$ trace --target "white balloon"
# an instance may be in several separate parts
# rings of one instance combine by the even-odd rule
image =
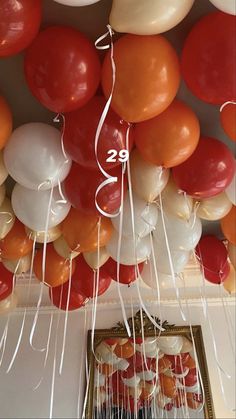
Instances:
[[[134,242],[133,237],[122,237],[121,240],[120,256],[118,261],[118,245],[119,235],[115,230],[112,235],[111,239],[107,245],[107,250],[111,257],[116,261],[122,264],[127,265],[135,265],[144,261],[148,258],[151,252],[151,245],[149,236],[142,238],[136,238],[135,243]]]
[[[85,6],[93,4],[98,2],[101,0],[53,0],[56,2],[60,4],[71,6],[77,7],[80,6]]]
[[[68,174],[71,166],[71,158],[66,159],[62,151],[60,131],[49,125],[42,123],[28,123],[16,129],[12,134],[4,150],[4,160],[6,168],[15,181],[29,189],[41,190],[45,190],[57,185],[59,181],[62,182]]]
[[[157,339],[158,343],[158,346],[165,354],[170,355],[175,355],[179,354],[183,345],[183,338],[180,336],[166,336],[162,337],[158,337]]]
[[[54,227],[49,229],[48,230],[46,235],[46,231],[35,231],[27,227],[25,227],[25,230],[27,234],[31,239],[36,241],[36,243],[44,243],[46,240],[46,243],[54,242],[56,240],[62,235],[61,227],[62,226],[58,225]]]
[[[8,173],[5,166],[3,158],[3,153],[4,152],[0,151],[0,185],[2,185],[4,181],[5,181],[8,176]]]
[[[5,198],[1,206],[0,207],[0,239],[4,239],[5,237],[10,231],[14,224],[15,220],[15,214],[14,214],[10,200],[6,197]]]
[[[186,377],[190,370],[188,367],[183,366],[183,368],[182,366],[183,372],[181,374],[177,374],[173,373],[173,376],[177,378],[181,379],[185,377]]]
[[[185,337],[183,335],[183,345],[181,351],[181,353],[190,353],[192,351],[193,347],[193,345],[191,341]]]
[[[123,371],[127,370],[127,369],[129,366],[129,362],[125,359],[121,359],[120,362],[116,366],[119,371]]]
[[[164,272],[157,271],[157,277],[155,273],[153,260],[152,255],[150,259],[147,263],[146,263],[142,272],[140,276],[143,282],[150,288],[154,289],[158,289],[158,284],[160,288],[166,283],[172,284],[170,285],[173,286],[173,279],[171,275],[163,273]]]
[[[220,10],[224,12],[229,14],[236,15],[236,5],[235,0],[210,0],[212,4]]]
[[[187,264],[189,260],[190,256],[190,252],[185,250],[180,250],[170,249],[171,258],[170,259],[165,241],[158,241],[154,239],[153,244],[156,263],[156,266],[159,271],[165,274],[172,275],[171,265],[172,263],[174,273],[177,274],[183,271]]]
[[[180,192],[177,186],[174,182],[172,178],[170,178],[168,183],[162,193],[162,197],[163,207],[164,211],[169,213],[173,215],[187,220],[190,218],[193,208],[193,199],[187,195],[182,192]]]
[[[48,190],[44,191],[37,191],[28,189],[16,183],[12,193],[12,205],[14,212],[19,220],[30,229],[38,231],[45,231],[49,205],[51,191]],[[48,228],[54,227],[62,222],[68,214],[70,209],[70,202],[65,203],[61,202],[61,196],[58,188],[54,188],[49,216]]]
[[[134,387],[138,386],[138,385],[140,382],[140,378],[136,373],[133,377],[129,378],[123,378],[122,376],[122,380],[125,385],[129,387]]]
[[[119,364],[120,360],[112,351],[112,348],[104,342],[102,342],[96,349],[96,356],[103,362],[110,365],[111,364]]]
[[[199,206],[197,210],[197,216],[200,218],[207,220],[214,221],[219,220],[228,214],[232,207],[232,204],[225,192],[222,192],[222,193],[206,199],[202,199],[199,204]]]
[[[192,250],[196,247],[201,237],[202,231],[202,225],[200,219],[192,214],[188,220],[183,220],[174,216],[170,214],[165,214],[165,226],[168,240],[170,248],[174,250],[183,250],[187,251]],[[159,219],[153,234],[156,240],[162,243],[165,243],[165,238],[164,229],[162,221],[161,215],[159,215]]]
[[[234,205],[236,205],[236,170],[232,181],[230,185],[226,188],[225,192],[229,199],[232,203]],[[236,166],[236,161],[235,163],[235,168]]]
[[[157,206],[154,204],[147,204],[146,202],[135,195],[133,195],[134,219],[134,229],[136,236],[142,238],[148,235],[155,227],[157,222],[158,212]],[[132,236],[133,232],[132,225],[131,208],[130,203],[129,194],[127,193],[123,206],[123,224],[122,235],[125,237]],[[119,228],[120,216],[118,216],[114,218],[113,217],[112,222],[114,227],[117,232],[119,232]]]
[[[155,378],[157,374],[154,372],[150,370],[145,370],[147,371],[144,371],[137,373],[137,375],[141,380],[146,381],[151,381]]]
[[[94,379],[94,385],[95,389],[97,387],[104,387],[105,385],[106,379],[105,375],[104,375],[100,373],[99,372],[97,368],[95,368]]]

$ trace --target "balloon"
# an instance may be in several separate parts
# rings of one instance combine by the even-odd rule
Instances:
[[[164,212],[166,212],[185,220],[189,220],[193,210],[193,202],[192,198],[180,191],[177,187],[172,178],[170,178],[168,183],[162,193],[162,199]]]
[[[5,237],[10,231],[14,224],[15,220],[15,216],[12,208],[11,203],[9,199],[5,197],[5,198],[1,206],[0,207],[0,240],[4,239]]]
[[[228,103],[228,104],[224,106],[220,113],[220,119],[222,127],[226,133],[232,141],[236,141],[236,103]]]
[[[159,375],[161,390],[166,397],[171,398],[171,399],[175,397],[177,392],[176,383],[176,379],[173,377],[169,377],[163,374],[161,374]]]
[[[130,166],[132,183],[132,187],[137,196],[142,199],[148,202],[153,202],[155,198],[160,194],[165,187],[168,181],[169,177],[169,171],[155,165],[149,163],[144,160],[137,149],[132,151],[130,158]]]
[[[108,261],[109,257],[106,247],[101,247],[98,253],[98,250],[94,252],[85,252],[84,251],[83,256],[87,264],[93,269],[97,269],[102,266]]]
[[[96,208],[95,201],[96,192],[99,187],[106,179],[102,172],[89,170],[73,162],[70,172],[64,183],[66,195],[72,206],[87,214],[100,214],[99,210]],[[109,171],[109,175],[117,178],[117,182],[112,182],[104,186],[98,193],[97,198],[97,202],[102,211],[111,214],[119,210],[121,204],[122,178],[122,169],[120,166]],[[123,188],[126,190],[126,181]]]
[[[83,107],[65,115],[65,124],[64,143],[65,149],[72,159],[80,165],[88,169],[98,169],[98,165],[95,152],[95,140],[98,124],[106,104],[106,99],[102,96],[95,96],[90,102]],[[121,164],[119,153],[122,151],[121,156],[125,153],[121,150],[126,150],[126,136],[128,128],[128,124],[120,119],[120,117],[110,108],[103,124],[99,138],[98,144],[97,157],[101,165],[105,169],[111,169]],[[132,128],[129,137],[129,150],[131,150],[133,143]],[[114,150],[116,154],[112,160],[110,150]],[[111,161],[107,161],[110,157]]]
[[[210,0],[212,4],[220,10],[226,13],[228,13],[234,15],[236,14],[235,0]]]
[[[162,351],[167,355],[175,355],[179,354],[183,345],[183,340],[181,336],[167,336],[163,337],[159,337],[157,338],[157,342],[158,348]]]
[[[12,273],[19,275],[23,273],[25,273],[29,271],[31,266],[32,255],[30,254],[27,255],[19,259],[13,260],[2,259],[2,262],[6,269]]]
[[[60,132],[55,128],[43,123],[28,123],[16,129],[13,133],[8,142],[4,151],[4,162],[9,173],[15,181],[29,189],[41,190],[45,190],[57,185],[59,181],[62,182],[68,174],[71,166],[71,159],[66,160],[63,154],[60,137]]]
[[[163,283],[168,282],[173,286],[173,281],[172,276],[159,271],[157,271],[157,277],[156,279],[153,261],[153,257],[151,256],[150,260],[145,264],[141,276],[142,281],[150,288],[154,289],[158,289],[158,283],[161,288],[163,285]],[[174,272],[177,268],[176,265],[174,265]],[[185,268],[180,267],[181,271]],[[168,266],[168,272],[170,268]],[[172,260],[173,262],[173,257]]]
[[[228,255],[230,260],[234,267],[235,269],[236,267],[236,246],[229,242],[228,245]]]
[[[107,250],[111,257],[116,261],[124,265],[135,265],[145,261],[151,253],[151,248],[150,237],[146,236],[142,238],[137,237],[134,243],[133,237],[121,237],[121,243],[120,254],[118,258],[118,251],[119,235],[115,230],[112,235],[110,240],[107,245]]]
[[[1,96],[0,97],[0,150],[4,147],[11,134],[12,130],[13,121],[12,118],[12,114],[8,104],[7,103],[5,99]],[[0,30],[0,57],[1,55],[1,28]]]
[[[36,241],[36,243],[44,243],[46,240],[46,243],[54,242],[56,240],[60,237],[62,233],[60,224],[56,226],[48,229],[47,233],[46,235],[46,231],[36,231],[32,230],[27,227],[25,227],[25,230],[27,234],[31,239]]]
[[[133,199],[133,211],[134,231],[136,236],[140,238],[147,236],[150,232],[154,230],[157,223],[158,215],[158,210],[156,204],[148,204],[143,200],[133,194],[132,201]],[[133,235],[132,214],[129,194],[127,194],[124,201],[123,206],[123,214],[122,237],[129,237]],[[120,216],[120,215],[112,219],[112,223],[116,231],[119,232]]]
[[[111,283],[112,279],[103,266],[99,270],[99,275],[97,278],[97,274],[88,266],[81,254],[76,261],[76,267],[74,275],[75,278],[74,285],[77,290],[88,298],[94,298],[96,295],[96,291],[98,296],[99,296],[105,293],[109,287]]]
[[[42,4],[41,0],[34,0],[34,2],[26,0],[19,0],[15,1],[9,0],[1,0],[1,16],[0,39],[0,57],[5,57],[17,54],[29,46],[37,34],[41,23],[42,8]]]
[[[119,358],[123,358],[126,359],[131,358],[134,354],[135,351],[134,348],[133,344],[129,341],[126,344],[122,345],[117,345],[114,351],[114,352]],[[140,382],[140,379],[139,380]]]
[[[65,240],[63,236],[62,235],[52,243],[55,251],[59,254],[58,255],[65,259],[73,259],[77,257],[80,253],[75,251],[72,251]]]
[[[58,188],[54,188],[51,201],[50,203],[51,190],[47,190],[41,191],[31,190],[20,185],[16,184],[13,190],[11,199],[14,212],[18,219],[26,226],[33,230],[40,231],[45,231],[47,228],[47,224],[49,229],[54,227],[62,222],[68,214],[70,209],[70,202],[63,202]]]
[[[235,17],[219,12],[214,12],[202,17],[193,27],[185,41],[184,47],[182,53],[181,64],[183,77],[188,87],[199,99],[212,104],[222,104],[227,101],[236,99],[236,90],[235,77],[233,69],[236,61],[235,33]]]
[[[48,244],[46,250],[45,275],[43,278],[43,249],[38,250],[36,254],[34,259],[34,263],[33,267],[35,275],[39,281],[44,281],[45,284],[51,287],[56,287],[63,284],[69,280],[70,272],[74,273],[75,267],[75,261],[66,260],[57,254],[52,244]]]
[[[84,252],[88,252],[96,250],[98,246],[101,247],[105,246],[109,241],[111,237],[113,230],[112,225],[110,219],[104,217],[100,217],[93,215],[88,215],[81,212],[73,208],[72,208],[66,218],[62,224],[62,232],[65,239],[71,250],[75,251]],[[101,220],[100,227],[99,226],[99,220]]]
[[[1,315],[5,315],[9,313],[10,313],[16,308],[18,300],[16,295],[17,294],[13,293],[12,294],[8,296],[8,297],[1,301],[0,302],[0,317]]]
[[[56,1],[56,2],[64,5],[73,6],[85,6],[90,5],[96,3],[101,0],[53,0]]]
[[[219,220],[229,213],[230,210],[232,206],[232,204],[228,198],[225,192],[221,193],[208,199],[204,199],[199,202],[199,206],[197,210],[197,216],[200,218],[207,220]]]
[[[97,359],[110,365],[117,365],[120,361],[120,360],[114,353],[112,348],[103,341],[102,342],[102,343],[97,346],[96,351],[96,355]],[[116,376],[116,372],[114,375]]]
[[[235,173],[232,181],[228,187],[226,188],[225,192],[227,196],[232,203],[232,204],[236,205],[236,160],[235,163]]]
[[[71,281],[70,292],[69,297],[68,299],[69,287],[69,281],[68,281],[62,285],[55,287],[50,287],[49,290],[49,296],[53,304],[57,307],[63,310],[67,310],[67,299],[68,301],[68,309],[69,311],[76,310],[81,307],[84,306],[87,301],[87,298],[82,294],[74,290],[73,283],[73,277],[72,275]]]
[[[134,131],[135,143],[140,153],[145,160],[153,164],[167,168],[173,167],[182,163],[190,157],[196,148],[200,137],[200,125],[197,117],[190,107],[178,100],[174,100],[166,110],[154,118],[136,125]]]
[[[233,155],[226,145],[218,140],[208,137],[202,137],[194,153],[183,163],[178,166],[173,168],[173,178],[178,188],[182,190],[192,197],[201,199],[205,198],[209,198],[225,190],[232,180],[235,169],[235,163]]]
[[[169,244],[170,249],[176,250],[180,250],[189,251],[195,248],[200,239],[202,232],[202,228],[201,221],[196,217],[192,214],[188,221],[175,217],[170,214],[164,214],[166,232]],[[164,228],[161,216],[159,213],[159,220],[153,233],[155,241],[155,245],[158,249],[162,248],[164,249],[166,245]]]
[[[189,12],[195,0],[181,0],[181,3],[177,0],[169,0],[163,3],[163,0],[113,0],[113,3],[109,21],[113,29],[118,32],[124,32],[139,35],[150,35],[159,34],[167,31],[171,29],[184,19],[184,18]]]
[[[234,294],[236,291],[236,274],[234,266],[231,263],[230,265],[230,272],[223,284],[224,287],[226,291],[228,291],[229,294]]]
[[[193,345],[191,341],[187,338],[183,336],[182,339],[183,337],[183,345],[180,352],[183,353],[187,353],[191,352],[192,348],[193,350]]]
[[[181,380],[185,386],[190,387],[194,386],[197,382],[197,373],[196,368],[189,370],[189,372],[186,377],[185,377]]]
[[[13,226],[6,236],[0,241],[0,249],[1,257],[7,259],[13,260],[18,259],[32,252],[33,246],[33,241],[29,238],[28,238],[23,225],[20,221],[16,219]]]
[[[136,266],[130,266],[119,264],[118,266],[117,262],[110,258],[104,266],[104,268],[108,274],[112,277],[112,279],[122,284],[128,284],[128,285],[135,281],[141,272],[142,272],[144,264],[142,263]],[[118,275],[118,268],[119,270],[119,278]]]
[[[1,150],[0,152],[0,185],[2,185],[4,183],[8,176],[8,173],[5,166],[3,158],[3,154]]]
[[[221,228],[224,235],[229,242],[235,245],[236,245],[236,206],[233,205],[230,211],[225,217],[221,219]]]
[[[6,269],[2,263],[0,263],[0,301],[4,300],[6,298],[12,293],[13,289],[13,275]]]
[[[211,235],[207,235],[202,237],[196,249],[196,253],[199,259],[200,264],[203,270],[205,278],[210,282],[218,284],[222,282],[226,279],[228,273],[227,250],[223,243],[215,236]]]
[[[73,28],[65,26],[52,26],[40,32],[26,53],[24,67],[26,80],[30,89],[33,94],[40,102],[44,106],[54,112],[60,113],[69,112],[83,106],[92,98],[96,91],[100,80],[100,62],[95,48],[89,40],[79,31]]]
[[[1,207],[4,201],[6,193],[6,189],[4,184],[2,185],[0,185],[0,207]]]
[[[116,80],[111,105],[115,112],[126,121],[131,122],[140,122],[151,118],[163,112],[170,104],[176,95],[179,85],[180,79],[178,58],[170,43],[162,36],[145,36],[125,35],[118,40],[114,45],[114,58],[116,66]],[[104,93],[107,98],[110,96],[112,85],[112,69],[109,51],[106,56],[103,64],[102,73],[102,84]]]
[[[189,408],[194,410],[198,410],[202,403],[202,401],[200,402],[196,399],[196,395],[193,393],[189,393],[187,392],[186,396],[187,400],[187,404]]]

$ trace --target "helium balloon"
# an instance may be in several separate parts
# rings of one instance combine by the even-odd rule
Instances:
[[[66,218],[62,224],[62,232],[65,239],[71,250],[79,252],[88,252],[96,250],[98,247],[102,247],[106,245],[109,241],[111,237],[113,230],[111,220],[105,217],[97,217],[99,216],[85,214],[73,208],[72,208]],[[99,219],[100,221],[100,227],[99,224]]]
[[[46,251],[45,274],[45,278],[43,275],[43,249],[38,250],[36,254],[34,259],[34,263],[33,267],[35,275],[39,281],[43,281],[47,285],[51,287],[56,287],[63,284],[69,280],[70,272],[74,273],[75,265],[74,261],[66,260],[57,254],[54,249],[52,244],[48,244]]]
[[[114,351],[117,357],[126,359],[130,358],[134,355],[135,349],[134,351],[134,346],[129,340],[126,344],[122,345],[117,345]],[[140,379],[139,380],[140,382]]]
[[[128,128],[128,124],[120,119],[120,117],[110,108],[103,124],[99,138],[97,152],[97,158],[95,152],[95,140],[97,128],[102,114],[106,104],[106,99],[102,96],[95,96],[83,107],[65,115],[65,121],[64,144],[66,151],[72,159],[80,165],[88,169],[94,169],[98,170],[98,165],[97,160],[98,157],[99,162],[104,169],[111,169],[120,164],[127,148],[126,143],[126,136]],[[132,128],[129,137],[129,143],[128,152],[132,149],[133,141]],[[114,157],[111,156],[111,150],[114,150]]]
[[[163,112],[170,104],[176,95],[180,82],[179,65],[178,58],[171,44],[162,36],[145,36],[125,35],[118,40],[114,45],[114,58],[116,66],[116,80],[111,105],[115,112],[126,121],[131,122],[140,122],[151,118]],[[106,56],[103,64],[102,73],[102,84],[104,93],[107,98],[110,96],[112,86],[113,74],[109,52]]]
[[[146,264],[145,262],[144,268],[141,274],[141,278],[144,283],[150,288],[154,289],[158,289],[158,286],[163,287],[163,284],[167,282],[167,284],[168,282],[172,288],[173,284],[173,281],[172,276],[159,271],[157,271],[157,276],[156,278],[154,267],[153,259],[152,254],[150,259]],[[175,263],[174,265],[174,271],[177,269]],[[185,268],[180,267],[181,271]],[[173,263],[173,259],[172,257],[172,261]],[[169,267],[168,270],[170,269]]]
[[[103,341],[96,349],[96,355],[100,361],[104,362],[108,364],[117,365],[120,361],[120,359],[114,354],[113,349],[115,348],[112,348]]]
[[[19,0],[15,1],[7,0],[1,0],[1,16],[0,39],[0,57],[7,57],[16,54],[20,52],[30,45],[37,34],[41,23],[42,8],[42,4],[41,0],[34,0],[34,2],[26,0]]]
[[[130,158],[130,166],[132,183],[132,187],[137,196],[147,202],[152,203],[155,199],[162,191],[165,187],[168,181],[169,177],[169,171],[145,161],[142,157],[137,149],[132,151]]]
[[[133,194],[132,200],[133,202],[133,212],[134,232],[137,237],[142,238],[150,234],[154,230],[157,223],[158,215],[158,210],[156,204],[148,204],[143,200]],[[123,213],[122,234],[124,237],[128,237],[132,236],[133,232],[132,214],[129,194],[127,194],[124,201],[123,206]],[[112,219],[112,223],[116,231],[119,232],[120,215]]]
[[[230,265],[230,270],[229,274],[223,284],[224,287],[226,291],[230,294],[234,294],[236,291],[236,274],[234,266],[231,263]]]
[[[14,213],[21,222],[32,230],[40,231],[44,231],[48,228],[53,228],[62,222],[68,214],[70,209],[70,203],[67,201],[63,202],[58,188],[53,188],[52,199],[50,199],[51,195],[51,191],[49,190],[37,191],[28,189],[23,186],[16,184],[13,190],[11,200]]]
[[[212,221],[219,220],[229,213],[232,207],[232,204],[228,198],[225,192],[221,193],[208,199],[203,199],[199,201],[199,205],[197,211],[197,215],[199,218]]]
[[[215,236],[211,235],[207,235],[202,237],[196,249],[196,253],[199,259],[200,264],[203,270],[205,278],[210,282],[217,284],[223,282],[226,278],[228,273],[227,250],[223,243]]]
[[[173,168],[173,179],[179,189],[185,192],[189,195],[197,199],[209,198],[223,192],[230,184],[233,178],[235,170],[235,163],[233,155],[225,144],[216,139],[208,137],[202,137],[199,142],[197,147],[193,154],[183,163],[178,166]]]
[[[169,377],[163,374],[161,374],[159,375],[161,390],[166,397],[171,398],[171,399],[175,397],[177,392],[176,383],[176,379],[173,377]]]
[[[234,15],[236,14],[236,10],[235,1],[233,0],[210,0],[212,4],[220,10],[226,13]]]
[[[189,220],[193,210],[193,201],[191,197],[185,194],[178,189],[172,178],[170,178],[168,184],[164,189],[162,193],[162,199],[164,212],[166,212],[183,219]]]
[[[46,242],[47,243],[53,242],[58,239],[61,235],[62,233],[60,224],[56,226],[51,228],[49,228],[47,232],[45,231],[36,231],[32,230],[27,227],[25,227],[25,230],[27,234],[31,239],[36,241],[36,243],[41,243],[41,244]]]
[[[2,262],[6,269],[11,272],[17,275],[28,272],[30,270],[31,264],[32,256],[33,255],[29,254],[19,259],[13,260],[11,260],[3,259]]]
[[[52,26],[40,32],[26,53],[24,67],[26,80],[30,89],[33,94],[40,102],[44,106],[54,112],[59,113],[69,112],[83,106],[92,98],[96,91],[100,80],[100,62],[95,48],[89,40],[79,31],[73,28],[65,26]]]
[[[106,247],[101,247],[100,249],[94,252],[85,252],[84,251],[83,256],[87,264],[93,269],[97,269],[102,266],[108,261],[109,257]]]
[[[202,401],[198,401],[200,400],[196,399],[196,395],[193,393],[191,393],[187,392],[186,396],[187,400],[187,404],[190,409],[194,410],[198,410],[200,407],[202,403]]]
[[[96,3],[101,0],[53,0],[56,1],[58,3],[65,5],[77,7],[78,6],[85,6],[90,5]]]
[[[95,197],[97,200],[97,204],[101,210],[107,213],[112,214],[119,210],[121,204],[122,190],[122,171],[121,167],[117,167],[109,171],[109,175],[118,179],[104,186],[98,193],[96,198],[96,192],[100,186],[106,179],[102,172],[98,171],[89,170],[73,162],[72,167],[69,174],[65,180],[64,186],[66,195],[72,206],[87,214],[94,214],[101,215],[95,204]],[[126,183],[124,179],[124,190],[126,190]]]
[[[172,276],[167,278],[167,276],[163,276],[163,274],[168,275],[172,275],[171,264],[173,268],[174,273],[177,274],[183,271],[187,264],[189,260],[190,256],[190,252],[185,250],[176,249],[172,249],[171,246],[172,244],[170,239],[170,254],[171,260],[170,260],[166,244],[165,239],[161,239],[161,241],[153,239],[154,254],[156,265],[157,273],[158,277],[156,277],[154,266],[153,255],[149,262],[149,267],[150,277],[151,278],[147,279],[148,273],[148,266],[147,270],[142,277],[144,276],[144,281],[156,288],[157,288],[157,279],[160,285],[162,279],[163,282],[171,279],[170,285],[173,286],[173,280]]]
[[[27,235],[25,231],[24,226],[20,221],[16,219],[13,226],[9,232],[0,242],[0,249],[1,257],[5,259],[16,260],[14,259],[19,259],[23,257],[32,252],[33,246],[33,242]]]
[[[0,185],[0,209],[1,207],[1,206],[3,203],[5,199],[6,191],[5,185],[3,184],[4,185]]]
[[[26,188],[38,190],[45,190],[57,185],[59,181],[62,182],[68,174],[71,166],[71,159],[66,159],[62,151],[60,132],[55,128],[49,125],[42,123],[28,123],[17,128],[13,133],[8,142],[4,151],[4,160],[7,170],[14,180]]]
[[[12,293],[13,289],[13,275],[6,269],[2,263],[0,263],[0,301],[4,300],[6,298]]]
[[[76,310],[81,307],[84,306],[87,301],[87,297],[74,290],[73,283],[73,276],[71,279],[71,286],[69,286],[69,281],[68,281],[62,285],[55,287],[50,287],[49,290],[49,296],[53,304],[57,307],[63,310],[67,310],[67,301],[68,303],[68,309],[69,311]],[[70,294],[69,292],[70,289]]]
[[[118,255],[119,234],[115,231],[114,231],[109,242],[108,241],[107,248],[108,252],[112,258],[112,259],[121,264],[126,265],[135,265],[145,261],[150,256],[151,252],[151,246],[150,237],[146,236],[142,238],[136,237],[135,241],[132,236],[130,237],[121,237],[121,247]]]
[[[0,150],[4,147],[10,136],[12,131],[12,127],[13,123],[11,110],[10,110],[9,106],[6,101],[1,95],[0,97]],[[1,28],[0,30],[0,57],[1,55]]]
[[[235,163],[235,173],[232,181],[228,187],[226,188],[225,192],[227,196],[232,203],[232,204],[236,205],[236,160]]]
[[[222,127],[223,128],[225,132],[232,141],[236,141],[236,103],[228,103],[228,104],[224,106],[220,113],[220,119]]]
[[[104,266],[104,268],[109,274],[112,278],[114,280],[122,284],[126,284],[128,285],[135,281],[139,276],[141,273],[143,269],[144,264],[142,263],[136,266],[131,266],[119,264],[111,258],[110,258]],[[119,272],[119,277],[118,275]]]
[[[193,345],[191,341],[187,338],[183,336],[183,345],[180,352],[183,353],[187,353],[191,352],[192,348],[193,350]]]
[[[17,294],[13,293],[6,298],[0,301],[0,316],[3,315],[9,314],[10,313],[16,308],[18,300],[16,295]]]
[[[185,41],[181,59],[182,73],[185,81],[189,89],[200,99],[208,103],[215,104],[223,104],[228,101],[236,99],[236,90],[235,77],[233,69],[236,59],[235,37],[236,33],[235,25],[236,21],[234,16],[228,15],[221,12],[214,12],[202,17],[193,27]]]
[[[228,245],[228,255],[230,260],[234,267],[235,269],[236,267],[236,245],[233,245],[233,244],[229,242]]]
[[[163,337],[159,337],[157,338],[157,342],[158,348],[162,351],[167,355],[175,355],[179,354],[183,345],[183,340],[181,336],[167,336]]]
[[[59,255],[60,256],[65,259],[72,259],[76,258],[79,254],[79,252],[73,251],[70,248],[62,235],[61,236],[54,241],[53,240],[53,245],[54,249]]]
[[[130,33],[138,35],[150,35],[159,34],[167,31],[171,29],[184,19],[189,12],[195,0],[181,0],[181,3],[177,0],[170,0],[166,2],[159,0],[113,0],[112,10],[109,19],[110,24],[115,31],[119,32]]]
[[[5,237],[10,231],[14,224],[15,220],[15,215],[12,208],[11,203],[9,199],[5,197],[5,198],[1,206],[0,207],[0,240],[5,238]]]
[[[2,185],[4,183],[8,176],[8,173],[5,166],[3,158],[3,154],[1,150],[0,152],[0,185]]]
[[[233,205],[230,211],[225,217],[221,219],[221,228],[224,235],[229,242],[235,245],[236,245],[236,206],[234,205]]]
[[[140,153],[145,160],[153,164],[167,168],[173,167],[182,163],[190,157],[196,148],[200,137],[200,127],[198,119],[194,112],[184,103],[178,100],[174,100],[166,110],[154,118],[136,125],[134,131],[135,143]]]

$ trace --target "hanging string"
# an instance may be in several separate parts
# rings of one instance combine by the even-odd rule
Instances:
[[[234,101],[228,101],[224,103],[220,108],[220,112],[222,112],[225,107],[229,104],[231,104],[236,105],[236,102]]]
[[[83,338],[82,350],[81,359],[86,359],[85,368],[85,373],[87,380],[88,378],[88,368],[86,352],[86,343],[87,323],[87,309],[85,305],[84,312],[84,321],[82,334]],[[84,372],[82,363],[81,365],[80,363],[79,381],[78,390],[78,394],[77,413],[77,419],[80,419],[81,417],[82,412],[81,411],[81,399],[83,395],[82,386],[82,375]]]
[[[7,317],[7,321],[1,338],[0,343],[0,349],[1,353],[0,362],[0,369],[2,364],[5,351],[7,339],[9,328],[10,318],[10,314],[12,313],[9,313]]]
[[[235,365],[236,364],[236,360],[235,347],[235,339],[232,339],[231,330],[231,326],[225,304],[223,293],[223,286],[221,283],[219,286],[218,284],[219,297],[221,300],[222,305],[225,319],[227,327],[227,332],[231,349],[234,360]]]

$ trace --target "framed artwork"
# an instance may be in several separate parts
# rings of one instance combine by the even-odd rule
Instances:
[[[126,328],[121,322],[111,329],[95,330],[92,343],[92,331],[88,332],[87,352],[88,360],[88,376],[85,415],[86,419],[140,418],[144,419],[169,418],[205,418],[210,419],[215,418],[208,372],[202,334],[200,326],[180,326],[171,325],[166,321],[162,322],[157,318],[153,317],[154,323],[144,312],[140,311],[133,318],[127,319],[133,337],[128,337]],[[165,330],[161,332],[154,326],[155,321]]]

